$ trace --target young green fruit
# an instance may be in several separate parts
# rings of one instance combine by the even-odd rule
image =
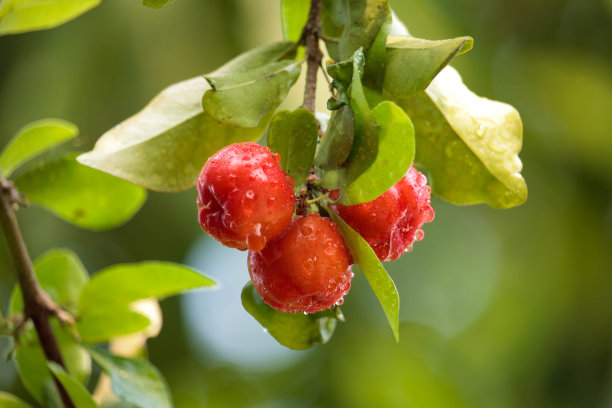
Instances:
[[[283,171],[279,164],[280,156],[267,148],[251,142],[231,144],[220,150],[208,159],[203,167],[196,184],[198,193],[197,204],[199,212],[199,222],[203,230],[226,246],[243,250],[261,251],[268,241],[281,233],[290,222],[294,211],[293,179]]]
[[[255,288],[264,301],[273,308],[285,312],[297,312],[312,313],[327,309],[337,304],[341,304],[350,287],[350,282],[354,275],[351,268],[352,261],[347,248],[335,224],[315,213],[311,213],[306,216],[295,217],[283,233],[274,239],[260,252],[250,251],[248,259],[249,273]]]

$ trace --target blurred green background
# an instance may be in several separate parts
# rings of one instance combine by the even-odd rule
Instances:
[[[205,237],[196,221],[195,190],[173,195],[152,193],[141,212],[129,223],[111,232],[93,233],[78,229],[37,208],[22,209],[18,215],[33,258],[53,247],[68,247],[77,252],[91,273],[113,263],[154,259],[187,262],[221,280],[221,291],[196,293],[163,301],[164,327],[160,335],[149,341],[150,357],[168,379],[177,407],[572,407],[612,408],[612,1],[608,0],[391,0],[392,6],[414,35],[435,40],[468,34],[475,38],[475,49],[454,61],[468,86],[478,94],[513,104],[521,113],[525,126],[522,158],[530,195],[526,204],[503,212],[483,206],[456,207],[434,197],[435,221],[424,228],[427,237],[399,261],[387,265],[401,295],[401,342],[396,345],[375,298],[359,272],[343,308],[346,319],[328,344],[302,353],[281,348],[242,310],[238,293],[248,276],[243,254],[224,250]],[[77,148],[87,150],[102,133],[140,109],[166,85],[210,71],[247,48],[281,38],[277,0],[178,0],[159,11],[143,7],[139,0],[105,0],[100,7],[57,29],[0,38],[0,141],[4,144],[23,125],[38,118],[59,117],[76,123],[83,133]],[[5,245],[0,245],[0,299],[5,308],[15,279]],[[0,389],[25,395],[12,365],[0,361]],[[286,106],[299,106],[301,89],[295,90]],[[8,345],[0,342],[3,357]]]

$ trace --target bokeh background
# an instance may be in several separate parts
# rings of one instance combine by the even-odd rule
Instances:
[[[33,258],[53,247],[68,247],[77,252],[91,273],[114,263],[156,259],[188,263],[217,278],[223,286],[219,292],[197,292],[163,301],[164,328],[159,336],[149,341],[149,356],[167,377],[177,407],[517,407],[530,408],[565,407],[612,408],[612,0],[392,0],[392,6],[414,35],[435,40],[469,34],[475,38],[475,49],[453,61],[468,85],[479,94],[516,105],[524,121],[523,173],[530,189],[527,203],[517,208],[500,211],[484,206],[456,207],[434,197],[435,221],[425,226],[426,239],[416,244],[412,253],[387,266],[401,295],[401,342],[396,345],[375,298],[359,272],[343,308],[346,319],[329,343],[301,353],[281,348],[241,309],[239,291],[248,278],[244,254],[224,249],[203,234],[196,221],[195,189],[178,194],[150,193],[147,203],[131,222],[113,231],[97,233],[80,230],[35,207],[19,211],[19,218]],[[80,149],[88,149],[102,133],[143,107],[159,90],[172,83],[208,72],[240,52],[280,38],[279,6],[276,0],[178,0],[160,11],[143,7],[138,0],[105,0],[100,7],[57,29],[0,38],[0,141],[4,144],[23,125],[38,118],[59,117],[76,123],[81,129]],[[0,244],[0,300],[5,308],[15,279],[5,246]],[[0,361],[0,389],[25,395],[11,363]],[[299,106],[301,89],[296,90],[285,106]],[[0,343],[3,356],[7,351],[7,342]]]

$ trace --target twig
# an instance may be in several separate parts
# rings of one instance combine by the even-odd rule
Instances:
[[[65,367],[62,358],[57,341],[52,330],[49,320],[51,316],[57,315],[61,309],[55,304],[41,288],[37,279],[15,215],[14,210],[20,200],[21,196],[10,182],[6,181],[0,174],[0,220],[9,251],[13,260],[18,281],[23,296],[24,308],[24,321],[28,319],[32,320],[42,348],[47,359]],[[73,404],[62,385],[55,378],[55,382],[65,407],[74,408]]]
[[[308,19],[302,33],[302,40],[305,44],[306,48],[307,69],[306,74],[306,82],[304,96],[304,108],[310,110],[314,115],[315,111],[315,105],[317,74],[319,68],[321,64],[322,53],[319,47],[319,39],[321,32],[321,22],[322,0],[311,0],[311,4]]]

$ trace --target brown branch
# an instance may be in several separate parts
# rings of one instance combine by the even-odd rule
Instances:
[[[322,0],[311,0],[311,4],[308,19],[302,33],[302,40],[305,44],[306,48],[306,57],[307,61],[306,82],[304,96],[304,107],[315,114],[315,105],[317,74],[319,68],[321,64],[322,57],[322,53],[319,47],[319,38],[321,34],[321,22]]]
[[[24,320],[31,319],[34,324],[41,346],[47,359],[65,367],[58,345],[48,318],[57,314],[59,308],[40,287],[37,279],[15,215],[14,209],[18,204],[16,198],[20,196],[14,186],[0,175],[0,220],[9,251],[13,260],[18,281],[23,296],[24,308]],[[73,404],[62,385],[55,378],[55,382],[65,407],[74,408]]]

